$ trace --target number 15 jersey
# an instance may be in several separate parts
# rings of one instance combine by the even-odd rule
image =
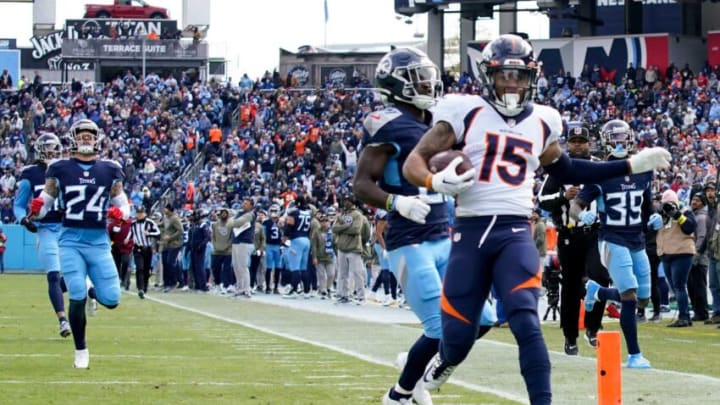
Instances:
[[[63,219],[63,226],[67,228],[100,229],[105,230],[106,224],[105,216],[110,197],[110,191],[114,183],[122,180],[124,176],[120,164],[109,160],[100,160],[85,162],[75,159],[64,159],[52,163],[47,170],[46,177],[56,179],[58,187],[58,197],[60,201],[60,209],[64,212]]]
[[[534,175],[540,164],[539,157],[550,144],[557,141],[562,131],[562,122],[560,114],[555,109],[546,106],[530,104],[516,117],[505,117],[496,111],[493,106],[480,96],[457,95],[448,95],[438,101],[434,111],[434,124],[443,121],[448,123],[453,128],[456,138],[456,144],[462,146],[462,150],[470,159],[476,171],[476,181],[471,188],[456,197],[456,217],[500,215],[512,215],[529,217],[533,208]]]

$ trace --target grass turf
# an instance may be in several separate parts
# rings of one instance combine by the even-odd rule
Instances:
[[[0,279],[0,365],[0,388],[2,403],[13,404],[200,404],[378,404],[384,392],[397,378],[397,371],[392,368],[363,361],[351,356],[169,307],[155,302],[125,296],[120,307],[112,311],[100,309],[96,317],[88,318],[87,340],[91,355],[90,370],[72,369],[73,351],[72,338],[62,339],[57,332],[57,322],[47,297],[45,275],[2,275]],[[450,385],[433,397],[436,404],[506,404],[514,402]],[[500,332],[492,334],[499,339],[504,334]]]

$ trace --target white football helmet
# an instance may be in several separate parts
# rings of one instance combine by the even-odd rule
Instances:
[[[92,155],[100,152],[103,138],[104,137],[102,132],[94,122],[88,119],[82,119],[75,122],[71,127],[69,131],[69,150],[76,153],[88,155]]]

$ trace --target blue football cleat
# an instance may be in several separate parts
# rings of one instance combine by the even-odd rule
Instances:
[[[586,311],[592,311],[595,303],[598,299],[597,294],[601,286],[593,280],[588,280],[586,284],[586,288],[585,307]]]
[[[651,365],[649,361],[641,354],[643,353],[633,354],[629,355],[627,363],[627,368],[644,369],[650,369]]]

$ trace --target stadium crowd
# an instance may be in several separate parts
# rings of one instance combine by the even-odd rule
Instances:
[[[280,216],[301,196],[317,211],[313,232],[320,228],[336,239],[332,231],[334,217],[352,208],[351,188],[363,133],[362,121],[366,115],[382,107],[382,101],[367,78],[356,76],[348,86],[329,81],[319,90],[294,89],[296,80],[269,72],[254,81],[245,75],[237,82],[197,82],[187,75],[161,77],[153,72],[143,79],[129,70],[108,83],[74,82],[59,86],[47,84],[38,76],[0,94],[0,163],[2,167],[0,217],[3,223],[16,223],[12,210],[15,181],[24,165],[33,162],[33,142],[41,132],[52,132],[62,137],[72,123],[85,117],[94,121],[106,133],[103,155],[119,162],[125,171],[127,192],[133,205],[150,212],[157,201],[166,214],[177,211],[185,232],[183,243],[190,252],[199,248],[192,243],[205,243],[207,278],[219,293],[237,281],[233,274],[223,275],[214,270],[213,249],[209,239],[191,237],[193,222],[215,221],[225,207],[232,215],[243,210],[243,201],[250,200],[256,213],[269,219],[273,205],[280,207]],[[542,73],[538,81],[537,102],[556,107],[567,121],[582,121],[590,127],[593,153],[601,154],[596,129],[611,118],[623,118],[635,131],[637,148],[653,145],[666,147],[673,155],[673,168],[656,174],[654,193],[672,189],[685,206],[689,206],[694,192],[715,187],[719,157],[716,149],[720,135],[720,67],[707,65],[695,72],[686,65],[680,69],[671,64],[666,70],[630,66],[624,75],[611,75],[597,67],[586,67],[577,77],[563,71]],[[481,93],[482,86],[468,74],[458,76],[443,75],[444,93]],[[713,285],[713,313],[720,324],[720,285]],[[720,246],[713,231],[708,255],[713,263],[720,257]],[[196,158],[201,159],[198,176],[182,176],[183,170],[194,163]],[[368,264],[373,256],[372,237],[364,241],[363,257]],[[704,199],[710,223],[715,224],[715,203]],[[252,240],[258,256],[266,253],[263,240]],[[375,224],[374,211],[361,206],[369,224]],[[159,209],[152,217],[161,227],[160,247],[164,230]],[[193,283],[192,277],[178,277],[180,288]],[[262,285],[270,293],[272,289],[253,276],[251,286]],[[157,250],[153,264],[157,273],[162,266]],[[252,261],[254,269],[263,268],[263,259]],[[539,172],[536,182],[539,190],[543,175]],[[160,200],[163,193],[169,190],[170,198]],[[183,269],[191,268],[188,254]],[[197,290],[207,290],[207,285],[196,285]],[[364,294],[357,290],[357,298],[362,301]],[[156,285],[164,284],[156,274]],[[310,282],[317,289],[317,279]]]

